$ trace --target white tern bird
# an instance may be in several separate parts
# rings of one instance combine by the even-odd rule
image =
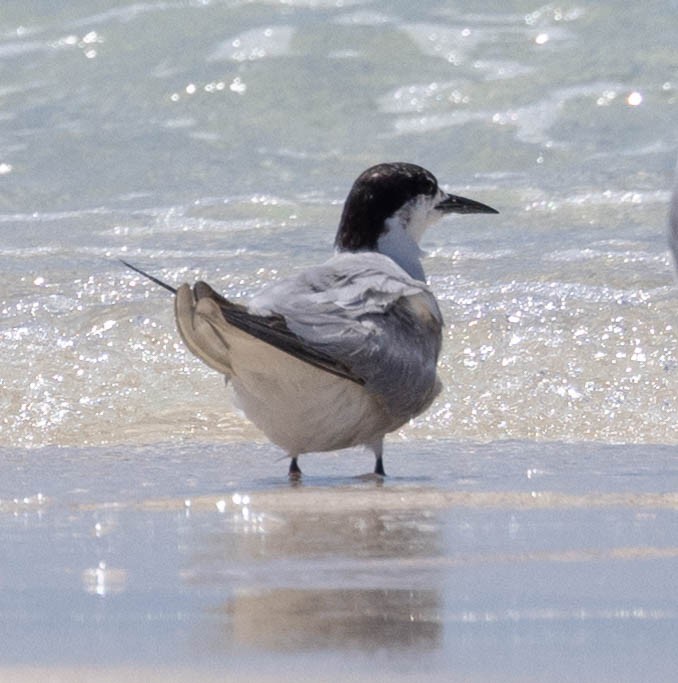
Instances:
[[[478,202],[443,192],[432,173],[412,163],[381,163],[364,171],[355,181],[345,203],[335,240],[336,254],[322,264],[302,270],[269,285],[244,304],[229,301],[203,282],[174,288],[128,263],[124,264],[175,293],[175,314],[179,332],[190,352],[225,376],[236,406],[290,457],[289,476],[300,477],[298,457],[307,452],[331,451],[359,445],[368,446],[376,457],[374,473],[383,476],[383,437],[427,409],[441,389],[436,367],[441,346],[443,321],[436,299],[426,283],[418,244],[426,228],[448,213],[498,213],[495,209]]]

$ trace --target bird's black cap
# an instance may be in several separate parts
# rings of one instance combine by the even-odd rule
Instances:
[[[385,221],[392,216],[409,201],[420,195],[435,197],[438,192],[438,182],[432,173],[420,166],[404,162],[389,162],[373,166],[364,171],[355,181],[346,200],[335,240],[335,246],[342,251],[374,250],[381,235],[385,228]],[[442,212],[475,213],[498,213],[494,209],[478,202],[453,195],[447,195],[435,208]]]
[[[384,228],[384,222],[398,211],[404,204],[418,195],[425,194],[433,197],[438,191],[437,179],[428,171],[417,165],[403,162],[380,163],[367,169],[356,179],[346,199],[334,245],[341,250],[354,251],[365,249],[375,249],[379,238]]]

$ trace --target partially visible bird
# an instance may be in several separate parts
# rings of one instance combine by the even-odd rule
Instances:
[[[673,255],[675,267],[678,269],[678,165],[677,163],[674,180],[674,186],[669,216],[669,242]]]
[[[383,437],[427,409],[442,388],[436,368],[441,345],[443,320],[435,297],[427,285],[418,244],[425,230],[447,213],[498,213],[489,206],[441,191],[435,177],[422,167],[407,162],[382,163],[367,169],[356,179],[345,203],[335,240],[336,254],[323,264],[308,268],[271,284],[245,304],[231,302],[202,281],[175,289],[126,262],[125,264],[175,293],[175,314],[179,331],[189,351],[226,377],[237,407],[290,457],[289,476],[299,477],[298,456],[309,452],[330,451],[360,445],[369,447],[375,455],[375,474],[384,476]]]

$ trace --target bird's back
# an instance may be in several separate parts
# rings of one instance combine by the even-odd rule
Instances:
[[[363,253],[340,253],[322,265],[303,271],[299,276],[281,281],[268,288],[250,302],[249,309],[261,313],[277,313],[284,317],[289,328],[315,349],[327,354],[348,367],[364,384],[367,390],[379,397],[390,414],[407,419],[419,413],[428,406],[440,389],[436,376],[436,366],[442,339],[442,317],[435,298],[425,283],[412,278],[388,257],[371,252]]]
[[[427,408],[441,389],[435,369],[441,343],[442,319],[436,301],[424,283],[411,278],[387,257],[375,254],[339,254],[324,264],[272,285],[252,300],[245,313],[255,322],[269,321],[272,336],[267,342],[228,321],[231,305],[202,284],[192,290],[184,284],[177,293],[176,316],[180,332],[191,352],[229,377],[238,407],[276,443],[292,453],[336,449],[378,440]],[[285,346],[291,338],[300,346],[295,350]],[[325,369],[318,359],[336,365]],[[246,309],[237,307],[238,316]]]

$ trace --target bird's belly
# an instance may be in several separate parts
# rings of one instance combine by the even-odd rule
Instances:
[[[405,422],[388,415],[378,399],[357,383],[337,377],[284,354],[280,354],[273,373],[270,367],[259,370],[236,368],[231,383],[236,404],[254,424],[262,430],[270,440],[292,455],[316,451],[325,451],[372,443]]]

